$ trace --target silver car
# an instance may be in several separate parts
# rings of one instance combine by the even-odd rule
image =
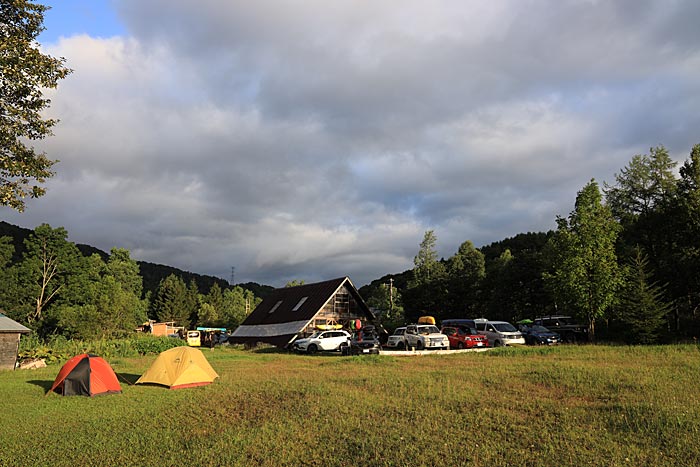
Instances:
[[[512,345],[525,345],[525,339],[520,331],[518,331],[511,323],[500,321],[474,320],[479,333],[485,335],[488,339],[489,343],[492,347],[496,347]]]

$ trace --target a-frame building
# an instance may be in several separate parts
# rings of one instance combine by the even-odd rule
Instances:
[[[229,340],[230,342],[251,345],[265,343],[284,348],[298,337],[303,337],[321,329],[352,329],[358,319],[363,325],[375,322],[376,318],[365,303],[348,277],[344,277],[317,283],[276,289],[262,301],[241,325],[234,331]]]

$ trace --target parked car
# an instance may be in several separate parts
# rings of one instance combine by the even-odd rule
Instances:
[[[527,344],[532,345],[552,345],[561,343],[561,338],[559,334],[550,330],[543,326],[539,325],[523,325],[519,327]]]
[[[353,333],[348,346],[343,346],[342,351],[343,355],[379,354],[381,346],[374,326],[369,325]]]
[[[562,315],[551,315],[549,316],[539,317],[533,320],[533,324],[543,326],[550,330],[559,334],[563,342],[568,342],[573,343],[582,341],[584,342],[589,340],[588,331],[588,326],[579,324],[571,317]]]
[[[404,326],[402,327],[397,327],[394,332],[394,333],[389,336],[386,343],[386,347],[395,349],[402,350],[406,347],[405,342],[405,335],[406,327]]]
[[[491,346],[496,347],[514,345],[525,345],[525,340],[521,332],[520,332],[510,323],[502,321],[490,321],[482,319],[476,320],[477,329],[479,333],[486,336]]]
[[[444,334],[448,337],[450,348],[456,349],[475,348],[490,347],[486,336],[479,334],[477,330],[473,328],[464,326],[443,326],[440,332]]]
[[[332,330],[330,331],[320,331],[316,332],[307,338],[298,339],[293,342],[292,347],[293,351],[305,352],[312,354],[321,351],[340,351],[344,346],[348,346],[351,336],[347,331],[341,330]]]
[[[449,349],[449,340],[446,335],[442,334],[435,325],[431,325],[413,324],[406,327],[405,336],[404,334],[405,340],[406,348],[415,348],[416,350],[431,349]]]

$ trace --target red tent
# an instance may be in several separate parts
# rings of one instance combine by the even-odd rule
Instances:
[[[80,395],[91,396],[105,394],[121,393],[121,388],[116,375],[110,365],[103,358],[90,354],[81,354],[70,359],[61,369],[55,380],[51,390],[56,392],[65,396],[72,395]]]

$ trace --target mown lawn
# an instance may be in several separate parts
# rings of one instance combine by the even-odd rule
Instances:
[[[124,394],[91,398],[45,395],[61,365],[38,370],[0,372],[0,465],[5,466],[422,466],[675,466],[698,465],[700,448],[700,351],[696,345],[657,347],[564,346],[556,348],[497,349],[489,352],[413,357],[379,357],[302,356],[276,352],[227,349],[203,350],[221,377],[211,386],[173,391],[155,387],[122,385]],[[156,357],[110,359],[115,372],[133,382]]]

